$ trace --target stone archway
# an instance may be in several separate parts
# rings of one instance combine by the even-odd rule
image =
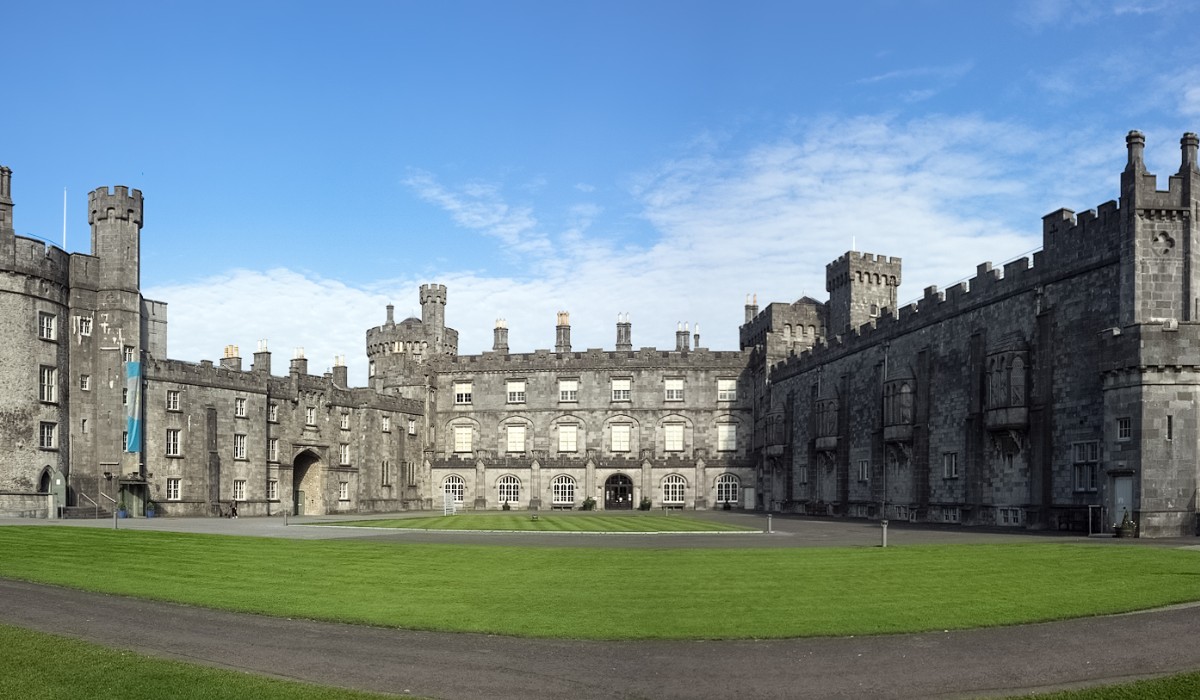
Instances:
[[[311,449],[306,449],[293,459],[293,506],[292,511],[294,515],[318,515],[325,514],[323,464],[319,455]]]
[[[604,510],[629,510],[633,508],[633,481],[628,475],[619,473],[611,476],[605,481],[604,490]]]

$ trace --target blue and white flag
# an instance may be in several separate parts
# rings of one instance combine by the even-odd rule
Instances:
[[[142,443],[142,376],[141,363],[137,361],[130,361],[125,363],[127,399],[126,404],[126,424],[127,436],[125,452],[130,453],[140,453]]]

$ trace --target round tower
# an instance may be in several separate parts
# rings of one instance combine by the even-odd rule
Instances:
[[[95,189],[89,195],[89,223],[91,227],[91,241],[92,255],[98,258],[100,263],[99,290],[118,290],[138,293],[140,286],[140,233],[143,223],[143,197],[141,192],[135,189],[131,191],[126,186],[115,186],[111,192],[107,187]]]
[[[435,284],[428,284],[420,286],[420,302],[422,309],[422,323],[429,333],[436,335],[440,337],[442,329],[444,328],[445,308],[447,301],[447,289],[445,285]]]

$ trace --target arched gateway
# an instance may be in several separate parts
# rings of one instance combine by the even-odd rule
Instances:
[[[325,513],[323,489],[323,473],[324,469],[319,456],[312,449],[306,449],[293,459],[293,515],[316,515]]]
[[[630,477],[624,474],[614,474],[605,481],[604,492],[604,510],[628,510],[633,508],[633,483]]]

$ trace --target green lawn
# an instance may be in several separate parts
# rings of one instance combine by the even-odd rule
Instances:
[[[1200,553],[1183,550],[1079,544],[1017,544],[835,549],[655,549],[532,548],[353,541],[312,541],[71,528],[13,526],[0,528],[0,576],[255,613],[411,628],[565,638],[619,639],[756,638],[889,633],[1011,624],[1134,610],[1199,599]]]
[[[376,700],[393,696],[358,692],[274,679],[238,672],[149,657],[127,651],[112,649],[68,638],[0,625],[0,698],[19,698],[23,700],[90,700],[94,698],[116,698],[136,700],[153,700],[174,697],[202,698],[206,700],[342,700]]]
[[[682,516],[645,515],[641,514],[619,515],[542,515],[491,513],[446,516],[350,521],[318,524],[329,526],[343,526],[444,530],[572,532],[621,533],[677,532],[760,532],[760,530]]]

